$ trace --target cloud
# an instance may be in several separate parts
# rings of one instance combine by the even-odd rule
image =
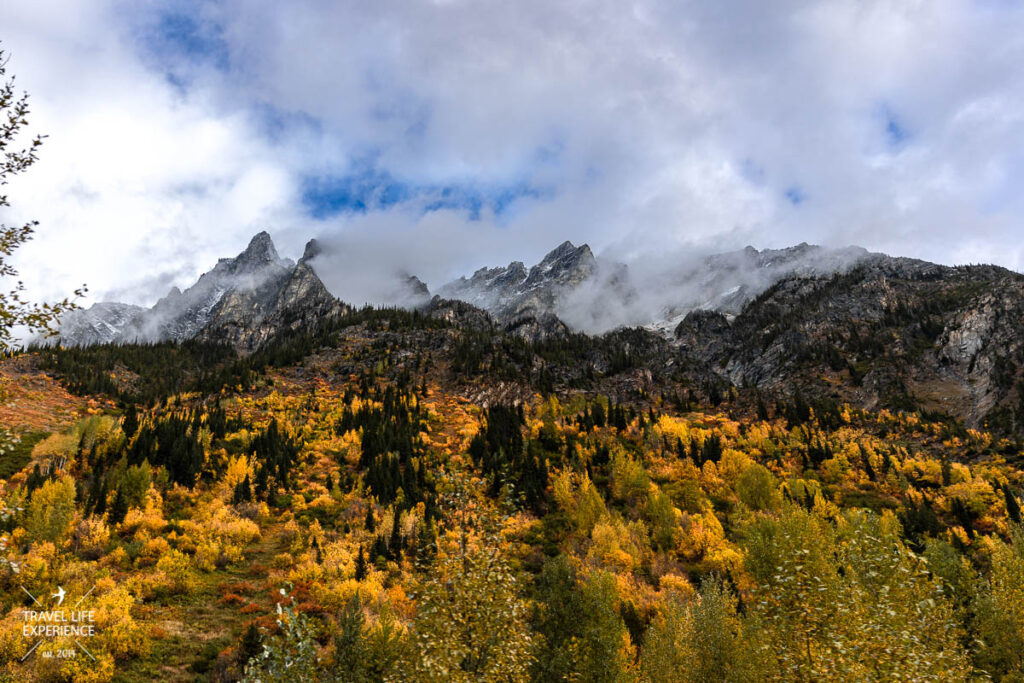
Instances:
[[[1024,270],[1021,247],[1024,110],[1024,7],[1010,3],[933,0],[658,2],[411,2],[339,3],[322,0],[198,0],[74,3],[15,0],[5,5],[4,47],[12,53],[11,70],[33,96],[33,129],[51,134],[38,165],[9,188],[17,216],[40,219],[39,238],[18,256],[31,291],[55,297],[86,281],[98,297],[128,292],[135,302],[153,302],[169,279],[182,286],[221,257],[237,253],[256,230],[268,227],[284,253],[295,257],[307,237],[323,236],[346,254],[325,277],[345,299],[381,294],[373,273],[413,272],[435,286],[476,266],[535,260],[566,238],[612,258],[636,262],[665,253],[810,243],[849,244],[949,263],[981,259]]]

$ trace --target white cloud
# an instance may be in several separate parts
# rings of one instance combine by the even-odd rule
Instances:
[[[224,40],[229,69],[221,72],[199,58],[150,49],[155,34],[137,28],[171,3],[16,1],[5,6],[4,47],[13,53],[10,69],[34,97],[34,129],[51,133],[40,162],[10,192],[20,214],[42,220],[39,238],[21,257],[32,291],[56,295],[86,280],[98,295],[138,284],[136,300],[151,299],[171,280],[183,284],[217,258],[237,252],[254,231],[266,226],[293,257],[307,236],[331,235],[360,265],[326,278],[351,291],[375,269],[420,272],[430,284],[480,265],[534,259],[565,238],[620,257],[690,247],[782,246],[800,241],[847,244],[945,262],[985,259],[1024,270],[1021,238],[1024,119],[1024,9],[1009,3],[934,1],[797,2],[587,2],[445,3],[234,0],[177,2],[178,11],[195,11]],[[520,200],[508,214],[471,220],[465,211],[420,212],[410,205],[316,221],[301,203],[301,178],[313,173],[345,173],[354,159],[369,157],[398,181],[423,186],[528,184],[552,190],[550,197]],[[266,135],[266,106],[302,121]],[[166,78],[166,69],[188,76],[184,89]],[[805,199],[795,206],[785,196],[791,188]]]

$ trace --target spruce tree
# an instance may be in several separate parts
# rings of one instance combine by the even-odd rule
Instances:
[[[119,487],[111,505],[109,516],[110,523],[114,525],[121,523],[124,519],[128,511],[128,501]]]
[[[139,423],[138,414],[134,403],[129,403],[124,413],[121,428],[127,438],[130,439],[135,435],[139,427]]]
[[[390,535],[388,543],[389,550],[393,556],[397,558],[400,554],[402,549],[402,539],[400,525],[400,515],[398,509],[396,508],[393,515],[393,521]]]
[[[360,545],[355,564],[355,573],[354,577],[358,582],[365,578],[367,569],[364,549],[362,545]]]
[[[1019,524],[1022,519],[1021,507],[1017,498],[1013,493],[1008,484],[1004,484],[1002,488],[1004,496],[1007,513],[1011,521]]]
[[[250,622],[243,635],[239,649],[239,662],[243,665],[262,651],[262,640],[260,632],[255,621]]]

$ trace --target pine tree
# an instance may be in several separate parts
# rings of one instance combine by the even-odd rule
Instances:
[[[877,475],[871,463],[869,455],[867,451],[862,444],[858,444],[864,466],[865,472],[871,481],[877,481]]]
[[[393,514],[393,521],[388,544],[389,550],[392,555],[397,558],[400,554],[402,549],[402,539],[400,525],[400,514],[396,507]]]
[[[123,521],[128,511],[128,501],[119,487],[111,505],[109,516],[109,520],[112,525],[116,525]]]
[[[1007,513],[1012,522],[1020,524],[1022,518],[1021,508],[1018,499],[1013,493],[1008,484],[1004,484],[1002,488],[1004,496]]]
[[[358,591],[350,599],[339,616],[337,633],[334,638],[335,651],[334,674],[336,680],[358,683],[370,680],[368,668],[368,655],[365,631],[366,627],[362,609],[362,604]]]
[[[130,439],[135,435],[139,427],[139,423],[138,414],[134,403],[129,403],[125,410],[121,428],[127,438]]]
[[[314,562],[318,564],[322,564],[322,550],[321,545],[318,539],[314,537],[311,543],[311,547],[313,554]]]
[[[252,488],[248,473],[243,480],[236,484],[233,494],[232,503],[236,505],[247,502],[252,501]]]
[[[261,652],[262,638],[255,621],[250,622],[243,635],[239,649],[239,662],[244,666],[244,664]]]
[[[355,564],[355,574],[354,576],[355,580],[360,581],[365,578],[367,569],[367,564],[363,546],[360,544]]]
[[[92,514],[98,517],[102,517],[107,508],[108,485],[105,477],[103,477],[102,482],[98,491],[97,494],[92,511]]]
[[[260,499],[265,499],[269,491],[269,475],[267,466],[261,464],[257,464],[255,492]]]
[[[767,406],[761,394],[758,392],[757,399],[757,404],[756,408],[757,414],[758,419],[762,421],[769,421],[769,414]]]

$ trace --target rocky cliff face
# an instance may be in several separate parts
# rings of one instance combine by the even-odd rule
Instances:
[[[302,259],[297,263],[279,257],[268,233],[262,232],[254,236],[245,250],[236,257],[221,259],[212,270],[202,275],[194,285],[182,292],[176,288],[149,309],[121,304],[101,303],[66,316],[61,325],[59,340],[63,345],[84,345],[114,342],[148,342],[199,339],[229,343],[244,352],[251,352],[277,331],[311,324],[324,316],[342,311],[345,307],[330,294],[306,261],[316,250],[315,241],[309,244]]]
[[[1019,331],[1024,323],[1024,276],[994,266],[946,267],[909,259],[877,256],[840,275],[784,278],[753,300],[731,321],[719,313],[690,313],[675,330],[676,342],[684,352],[707,363],[734,384],[790,393],[799,390],[865,406],[918,407],[955,416],[972,425],[994,424],[1017,432],[1024,422],[1024,342]]]

